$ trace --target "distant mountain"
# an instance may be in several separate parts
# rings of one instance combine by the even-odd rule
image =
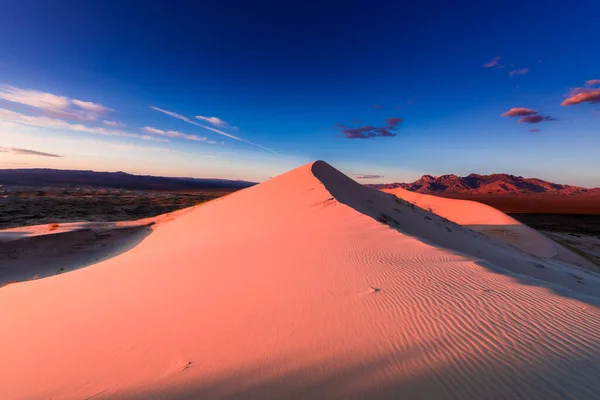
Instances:
[[[437,177],[425,175],[413,183],[369,184],[368,186],[380,189],[385,188],[395,188],[399,187],[416,192],[430,194],[457,194],[480,195],[570,195],[600,194],[600,188],[588,189],[582,187],[558,184],[535,178],[527,178],[506,174],[499,174],[485,175],[473,174],[463,177],[451,174]]]
[[[180,178],[162,177],[135,175],[122,172],[97,172],[86,170],[27,169],[0,169],[0,185],[37,186],[48,186],[71,187],[77,186],[100,187],[134,190],[187,190],[210,189],[240,189],[255,185],[255,183],[236,180],[212,179]]]

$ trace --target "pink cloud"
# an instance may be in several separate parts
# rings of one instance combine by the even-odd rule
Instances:
[[[103,114],[114,110],[97,103],[89,102],[74,99],[70,101],[79,108],[99,114]]]
[[[600,88],[575,88],[568,94],[566,99],[561,103],[561,106],[566,106],[579,104],[587,102],[593,104],[600,103]]]
[[[513,70],[509,72],[509,76],[512,77],[513,77],[516,75],[523,75],[528,73],[529,71],[529,69],[527,68],[523,68],[518,70]]]
[[[147,140],[162,141],[169,141],[165,138],[158,138],[148,135],[143,135],[136,133],[127,132],[115,129],[109,129],[101,127],[94,127],[81,124],[74,124],[60,119],[43,116],[36,116],[28,115],[5,109],[0,108],[0,121],[15,123],[21,125],[32,126],[41,128],[67,130],[82,132],[108,136],[117,136],[135,138]]]
[[[358,127],[350,127],[339,124],[337,126],[346,139],[368,139],[376,137],[393,137],[397,135],[394,131],[398,129],[398,125],[402,123],[402,119],[397,117],[391,117],[386,120],[386,126],[382,127],[377,127],[369,125]]]
[[[538,132],[541,130],[539,129],[529,129],[529,132]]]
[[[522,117],[527,116],[534,115],[538,113],[538,111],[536,110],[525,108],[512,108],[507,112],[501,114],[501,116],[506,117]]]
[[[40,109],[51,110],[64,110],[69,108],[70,102],[67,97],[54,95],[52,94],[34,90],[22,89],[10,86],[0,87],[0,99],[6,100],[15,103],[26,105]]]
[[[586,81],[586,86],[591,86],[600,85],[600,79],[594,79]]]
[[[97,119],[99,116],[105,114],[114,110],[97,103],[79,100],[30,89],[22,89],[6,85],[0,87],[0,100],[5,100],[9,102],[28,106],[41,110],[44,115],[55,118],[67,119],[77,121],[88,121]]]
[[[68,110],[42,110],[42,115],[53,118],[63,119],[80,122],[96,120],[97,116],[91,113],[81,112],[76,112]]]
[[[545,116],[539,115],[538,111],[536,110],[525,108],[512,108],[507,112],[500,115],[503,117],[521,117],[518,119],[518,123],[538,123],[544,121],[556,121],[557,119],[553,117],[549,116]]]
[[[403,121],[401,118],[397,117],[391,117],[386,119],[386,123],[387,123],[389,127],[396,128],[399,124],[403,122]]]
[[[496,57],[495,57],[491,60],[483,65],[484,68],[491,68],[496,67],[498,66],[501,59],[501,58],[502,57],[498,56]]]
[[[557,119],[553,117],[549,116],[534,115],[531,115],[520,118],[517,123],[538,123],[544,121],[556,121]]]

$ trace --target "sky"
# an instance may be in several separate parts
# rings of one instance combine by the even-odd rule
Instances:
[[[362,183],[412,181],[425,174],[507,173],[590,187],[600,185],[600,58],[596,23],[600,7],[598,0],[560,1],[447,2],[443,1],[227,1],[210,2],[154,1],[55,1],[0,0],[0,168],[51,168],[114,171],[153,175],[237,179],[261,181],[321,158]]]

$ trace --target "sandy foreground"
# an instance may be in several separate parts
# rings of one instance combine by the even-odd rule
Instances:
[[[428,198],[429,205],[401,193],[394,195],[363,187],[322,161],[298,168],[261,184],[158,221],[128,249],[114,250],[112,257],[78,270],[0,288],[0,399],[300,399],[333,398],[451,399],[600,399],[600,278],[576,255],[493,209],[476,209],[467,204],[447,206]],[[38,269],[37,263],[25,263],[20,268]]]

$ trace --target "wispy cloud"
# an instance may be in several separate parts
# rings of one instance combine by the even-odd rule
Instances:
[[[114,110],[97,103],[89,102],[74,99],[70,101],[78,107],[82,109],[90,111],[98,114],[102,114],[107,113]]]
[[[594,79],[586,81],[586,86],[591,86],[600,85],[600,79]]]
[[[529,129],[529,132],[533,132],[531,133],[535,132],[539,132],[541,130],[539,129]]]
[[[538,111],[536,110],[525,108],[511,108],[510,110],[505,113],[501,114],[502,117],[520,117],[534,115],[538,113]]]
[[[204,129],[209,130],[232,139],[246,143],[263,149],[270,152],[277,154],[275,151],[266,147],[243,139],[220,130],[200,124],[180,114],[179,114],[152,106],[149,107],[154,110],[155,110],[175,118],[179,119],[188,123]]]
[[[600,88],[583,88],[579,87],[572,90],[566,97],[567,97],[561,104],[561,106],[566,106],[579,104],[584,103],[588,103],[595,104],[600,103]],[[597,80],[588,81],[588,82],[593,82]]]
[[[165,141],[169,140],[165,138],[159,138],[149,135],[145,135],[100,127],[92,127],[81,124],[73,124],[64,120],[41,116],[32,116],[5,109],[0,108],[0,121],[10,122],[18,124],[43,128],[67,130],[109,136],[117,136],[134,138],[146,140]]]
[[[114,110],[100,104],[87,101],[79,100],[30,89],[22,89],[11,86],[4,85],[0,87],[0,100],[4,100],[9,102],[32,107],[43,112],[46,115],[50,117],[69,119],[79,121],[87,121],[94,120]]]
[[[527,68],[521,68],[523,69],[513,70],[508,73],[511,78],[517,75],[523,75],[528,73],[529,71],[529,69]]]
[[[383,175],[373,174],[357,174],[356,173],[355,178],[360,179],[376,179],[385,177]]]
[[[158,135],[173,138],[177,138],[194,141],[207,141],[207,137],[201,137],[196,135],[188,134],[177,131],[167,131],[151,127],[145,127],[141,129],[146,133],[151,134]]]
[[[374,105],[373,104],[372,108],[376,109],[380,109],[383,107],[380,105],[376,105],[378,104]]]
[[[510,118],[519,117],[518,123],[537,123],[545,121],[557,121],[558,119],[554,117],[548,116],[543,116],[539,114],[537,110],[526,108],[511,108],[510,110],[500,115],[503,117],[512,117]]]
[[[489,68],[498,67],[500,62],[501,58],[502,57],[499,56],[495,57],[491,60],[483,65],[484,68]]]
[[[8,153],[22,155],[29,155],[47,157],[62,157],[62,156],[55,154],[37,151],[35,150],[25,149],[21,148],[5,147],[0,146],[0,153]]]
[[[191,124],[196,124],[195,122],[184,116],[173,112],[158,108],[159,107],[150,106],[149,108],[160,112],[175,118],[182,120]]]
[[[217,117],[211,117],[198,115],[198,116],[194,117],[199,120],[205,121],[209,123],[214,126],[220,127],[224,127],[228,126],[227,122]]]
[[[126,125],[120,122],[116,121],[103,120],[102,123],[103,125],[108,126],[114,128],[123,127]]]
[[[338,124],[337,127],[346,138],[351,139],[368,139],[376,137],[392,137],[397,136],[395,132],[400,124],[402,123],[402,119],[397,117],[391,117],[386,120],[386,126],[380,127],[376,127],[369,125],[357,127],[349,127],[344,125]]]

